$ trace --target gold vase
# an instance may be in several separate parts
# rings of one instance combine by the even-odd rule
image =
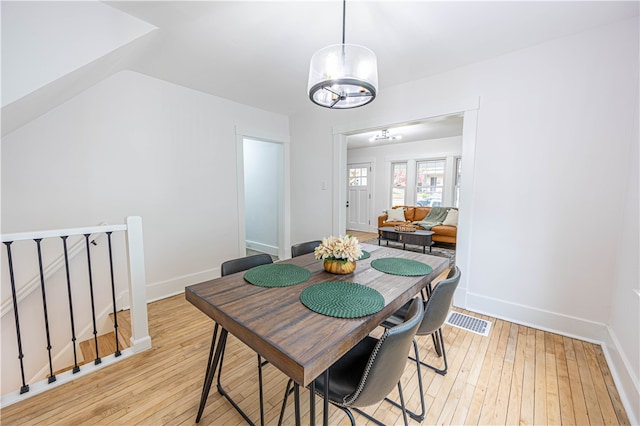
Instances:
[[[353,273],[356,268],[356,262],[354,261],[327,260],[325,260],[323,265],[325,270],[326,271],[333,274],[337,274],[344,275]]]

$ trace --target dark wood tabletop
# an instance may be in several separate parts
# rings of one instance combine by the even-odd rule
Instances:
[[[307,386],[350,349],[371,332],[385,319],[424,288],[448,266],[449,259],[386,247],[362,244],[363,249],[371,253],[371,257],[357,262],[355,273],[348,275],[333,275],[324,271],[322,262],[315,259],[313,253],[280,262],[303,266],[313,273],[311,278],[304,283],[288,287],[270,288],[255,286],[245,281],[242,272],[185,287],[185,297],[191,303],[302,386]],[[309,286],[324,281],[346,281],[358,283],[375,289],[382,294],[385,300],[385,307],[377,314],[355,319],[344,319],[329,317],[311,311],[299,301],[300,291]],[[372,260],[385,257],[397,257],[417,260],[432,266],[433,272],[427,276],[409,277],[386,274],[373,269],[370,264]]]

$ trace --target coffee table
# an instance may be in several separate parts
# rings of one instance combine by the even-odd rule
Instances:
[[[431,253],[433,244],[432,237],[434,233],[433,231],[421,230],[410,232],[397,231],[394,227],[379,227],[380,234],[378,238],[378,246],[381,240],[387,240],[387,247],[389,241],[399,242],[403,243],[403,250],[406,250],[406,244],[411,244],[421,246],[423,247],[423,253],[426,253],[426,247],[429,246]]]

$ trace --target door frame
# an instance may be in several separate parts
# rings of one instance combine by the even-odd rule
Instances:
[[[347,157],[347,135],[361,133],[374,130],[383,127],[392,127],[402,125],[410,122],[423,121],[435,117],[456,114],[463,114],[462,154],[463,160],[461,174],[465,178],[461,181],[459,208],[460,212],[456,248],[456,263],[464,272],[454,298],[455,305],[462,308],[467,308],[467,284],[472,272],[470,268],[470,246],[473,235],[472,230],[472,224],[474,200],[477,124],[480,105],[480,98],[476,97],[429,109],[417,117],[410,117],[403,121],[393,123],[383,122],[379,119],[333,127],[333,166],[335,179],[333,189],[333,200],[332,233],[339,235],[344,235],[346,228],[346,209],[334,207],[346,205]]]
[[[290,176],[291,172],[290,163],[290,138],[288,134],[276,134],[244,128],[236,125],[236,166],[237,176],[236,176],[238,192],[237,200],[238,208],[238,256],[242,257],[246,256],[246,210],[244,198],[245,191],[244,178],[244,151],[243,147],[245,138],[253,139],[271,143],[281,144],[283,148],[283,179],[281,191],[282,195],[280,208],[281,214],[279,219],[280,227],[278,239],[279,243],[278,252],[279,259],[289,258],[290,254],[291,237],[290,236],[290,214],[291,210],[290,189]]]

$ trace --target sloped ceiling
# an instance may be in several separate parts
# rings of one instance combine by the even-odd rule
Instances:
[[[3,135],[120,69],[128,69],[197,90],[263,109],[288,115],[310,107],[306,91],[309,60],[315,51],[327,45],[341,42],[342,1],[312,1],[118,1],[102,3],[104,17],[114,12],[127,15],[131,21],[114,20],[112,27],[93,26],[100,33],[119,33],[132,22],[138,28],[119,44],[103,50],[101,58],[84,58],[85,66],[67,66],[66,72],[7,105],[2,108]],[[378,55],[380,93],[394,85],[422,78],[564,36],[638,15],[638,2],[492,2],[356,1],[347,2],[346,42],[365,45]],[[86,26],[73,24],[90,18],[68,10],[86,2],[64,2],[32,2],[31,11],[43,20],[37,24],[68,32],[72,39],[51,37],[51,48],[63,51],[75,48],[73,40],[85,37]],[[3,91],[25,77],[20,72],[5,74],[6,52],[22,52],[31,56],[27,66],[49,71],[59,59],[33,51],[32,46],[23,40],[5,36],[5,2],[2,5],[2,85]],[[25,21],[11,24],[24,33]],[[41,13],[45,3],[53,12]],[[17,70],[26,65],[15,64]]]
[[[89,0],[76,2],[24,1],[1,1],[0,8],[2,16],[2,131],[3,135],[49,110],[116,71],[128,67],[126,59],[142,44],[143,37],[153,32],[157,28],[152,25],[98,1]],[[132,43],[138,39],[138,46]]]

